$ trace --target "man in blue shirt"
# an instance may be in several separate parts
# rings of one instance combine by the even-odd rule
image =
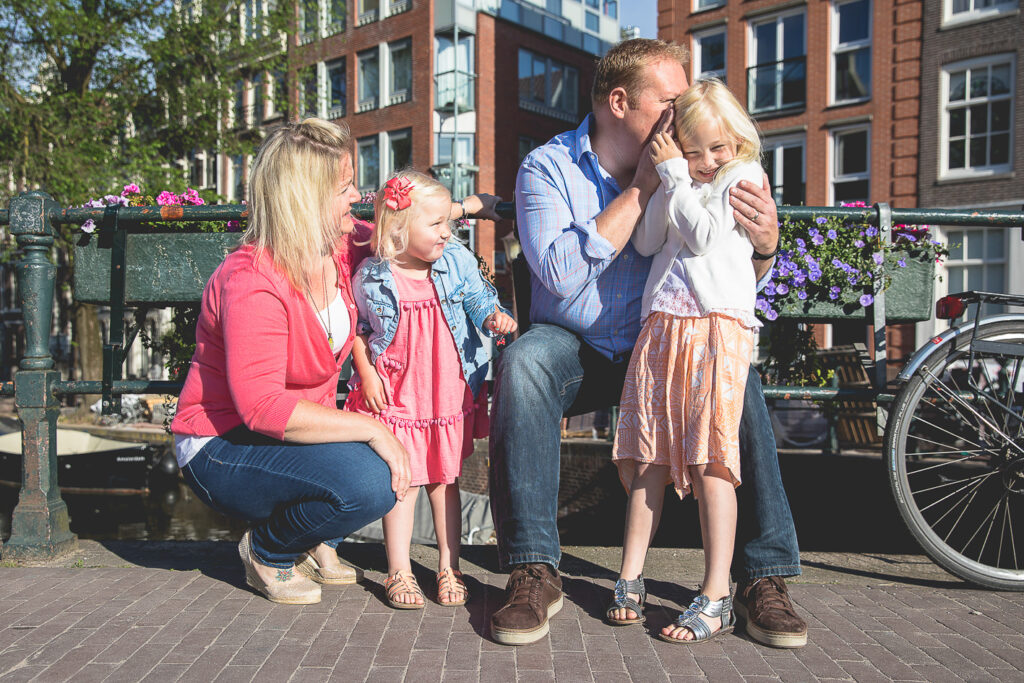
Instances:
[[[496,375],[490,446],[492,512],[497,530],[500,563],[511,568],[506,604],[491,617],[492,635],[497,642],[511,645],[533,643],[548,633],[548,618],[562,607],[557,519],[561,419],[618,403],[630,355],[640,329],[641,300],[651,260],[636,253],[628,239],[660,181],[646,149],[654,132],[670,128],[673,102],[686,88],[686,48],[656,40],[638,39],[617,44],[598,64],[592,93],[593,111],[576,130],[563,133],[529,154],[517,177],[516,201],[519,236],[531,273],[531,328],[504,351]],[[772,430],[757,372],[749,372],[741,429],[741,479],[737,547],[732,572],[738,583],[736,604],[752,638],[776,647],[799,647],[806,643],[806,623],[794,612],[782,577],[801,573],[794,525],[780,475]],[[769,188],[744,184],[733,191],[732,203],[737,223],[747,230],[755,250],[754,265],[758,278],[768,275],[778,243],[777,213]]]

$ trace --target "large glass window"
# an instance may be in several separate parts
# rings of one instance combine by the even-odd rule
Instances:
[[[358,188],[360,192],[377,191],[380,181],[380,160],[379,139],[377,135],[373,135],[358,140],[357,144],[358,154]]]
[[[604,0],[603,6],[603,10],[605,15],[614,19],[618,18],[618,0]]]
[[[345,58],[327,64],[327,73],[329,89],[328,109],[328,118],[332,119],[342,117],[346,115],[347,95]]]
[[[805,149],[804,138],[794,138],[766,139],[763,144],[762,160],[776,203],[786,205],[801,205],[805,203],[805,187],[806,183],[805,166]]]
[[[833,148],[832,179],[832,202],[836,204],[854,201],[869,202],[870,156],[869,152],[870,132],[867,127],[838,130],[832,133]]]
[[[357,111],[364,111],[376,108],[378,104],[379,90],[379,50],[375,47],[358,54],[358,93],[359,101]]]
[[[377,20],[380,12],[380,0],[359,0],[358,11],[357,25],[362,25]]]
[[[265,107],[263,73],[257,72],[252,77],[250,81],[250,85],[252,93],[253,113],[253,123],[260,126],[265,116]]]
[[[600,31],[600,24],[599,15],[589,12],[585,12],[585,23],[586,29],[596,33]]]
[[[695,11],[717,7],[726,4],[726,0],[694,0],[694,5],[693,7]]]
[[[943,172],[958,174],[977,172],[1003,172],[1011,169],[1013,118],[1014,55],[1010,54],[944,67],[941,75],[944,112],[942,124]]]
[[[834,76],[833,101],[839,102],[869,99],[871,92],[871,11],[870,0],[851,0],[844,2],[835,2],[833,17],[833,68]]]
[[[408,101],[411,97],[412,66],[411,61],[411,39],[406,39],[388,44],[390,59],[390,81],[389,104],[395,104]]]
[[[301,0],[300,8],[299,23],[300,44],[312,41],[317,35],[319,31],[319,0]]]
[[[1017,9],[1019,4],[1018,0],[943,0],[944,9],[943,20],[948,21],[967,21],[992,17],[1011,12]]]
[[[341,32],[345,30],[347,17],[347,4],[346,0],[327,0],[329,13],[327,19],[327,30],[328,34],[333,34]]]
[[[314,116],[319,116],[319,100],[317,70],[316,64],[305,68],[300,71],[300,114],[303,117]]]
[[[949,293],[973,290],[999,293],[1006,291],[1006,240],[1008,231],[999,228],[977,229],[966,229],[958,228],[947,232],[950,253],[945,262]],[[987,315],[1002,312],[1001,307],[986,303],[982,314]]]
[[[748,68],[748,108],[754,114],[803,107],[806,101],[806,60],[805,17],[804,12],[800,11],[757,22],[752,27],[753,44],[751,54],[752,63]]]
[[[474,86],[472,76],[475,72],[474,63],[474,38],[470,35],[461,35],[457,50],[451,37],[438,34],[435,38],[435,48],[436,60],[435,64],[436,84],[435,107],[440,110],[450,110],[456,103],[461,112],[474,107]]]
[[[519,94],[521,107],[572,121],[576,120],[578,105],[578,71],[574,68],[542,55],[520,48],[519,55]]]
[[[232,187],[232,199],[235,203],[239,203],[245,199],[244,166],[244,159],[243,155],[233,155],[231,159]]]
[[[695,46],[693,58],[694,71],[695,77],[708,76],[715,76],[724,82],[726,78],[726,32],[724,27],[694,35]]]
[[[389,164],[390,162],[389,174],[401,170],[410,166],[412,159],[412,148],[411,129],[405,129],[397,131],[393,131],[388,134],[389,144]]]

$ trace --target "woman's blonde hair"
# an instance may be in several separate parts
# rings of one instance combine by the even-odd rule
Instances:
[[[375,216],[376,226],[370,244],[378,257],[384,260],[393,261],[404,252],[408,246],[409,225],[420,213],[420,200],[433,197],[444,197],[450,201],[451,196],[447,188],[437,180],[417,171],[406,169],[394,174],[391,179],[404,179],[413,184],[409,196],[413,203],[405,209],[398,210],[388,207],[386,203],[386,185],[381,188],[375,200]]]
[[[707,76],[697,80],[674,101],[675,120],[674,124],[677,139],[682,143],[684,139],[693,136],[698,126],[710,119],[716,119],[724,132],[737,143],[736,157],[722,166],[716,174],[716,182],[737,164],[745,162],[761,162],[761,140],[758,126],[721,80]]]
[[[269,252],[275,265],[285,274],[293,286],[301,291],[309,287],[309,269],[327,254],[332,253],[338,238],[341,217],[334,214],[333,207],[344,159],[351,156],[349,127],[316,118],[308,118],[300,122],[287,123],[272,131],[259,148],[250,175],[248,190],[248,227],[243,237],[243,243],[255,245],[258,257],[265,251]]]

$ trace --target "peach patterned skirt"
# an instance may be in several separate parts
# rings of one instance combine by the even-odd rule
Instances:
[[[624,486],[630,490],[637,462],[668,466],[672,485],[681,498],[692,488],[686,465],[717,463],[728,468],[735,487],[740,484],[739,445],[739,426],[748,371],[754,344],[754,332],[732,317],[712,313],[706,317],[680,317],[662,312],[652,312],[643,326],[628,368],[620,404],[620,414],[612,455]]]

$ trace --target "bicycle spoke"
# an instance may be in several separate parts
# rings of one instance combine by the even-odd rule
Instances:
[[[999,500],[990,512],[985,515],[979,526],[963,546],[961,553],[967,549],[981,530],[989,516],[994,516],[1002,500]],[[980,552],[979,554],[978,560],[980,563]],[[983,544],[982,551],[984,546]]]
[[[1024,447],[1016,443],[997,426],[986,421],[979,411],[970,404],[960,398],[958,394],[952,392],[938,379],[936,384],[942,386],[949,394],[949,398],[953,401],[966,407],[975,417],[980,419],[981,423],[1006,440],[1007,444],[1022,454],[1024,454]]]
[[[973,481],[979,479],[984,480],[996,472],[992,471],[984,474],[975,476],[968,479],[949,482],[918,491],[912,492],[915,497],[920,494],[941,488],[955,485],[960,483]],[[950,493],[938,500],[921,509],[921,513],[950,497],[959,493],[961,489]]]
[[[1004,497],[996,502],[996,506],[993,510],[991,519],[976,560],[981,563],[981,558],[984,554],[984,550],[988,543],[988,541],[991,536],[991,532],[997,517],[999,508],[1005,500],[1005,494]],[[999,558],[997,555],[995,565],[998,566]],[[981,527],[979,525],[979,532]]]
[[[1012,518],[1009,513],[1009,505],[1006,506],[1006,518],[1009,522],[1009,533],[1011,554],[1012,554],[1014,561],[1014,568],[1017,570],[1021,569],[1018,562],[1013,532],[1013,527]]]
[[[938,424],[926,420],[915,413],[912,417],[914,421],[922,423],[927,426],[931,427],[948,435],[954,439],[962,439],[970,445],[979,448],[985,448],[980,444],[971,442],[967,439],[951,432]],[[910,434],[908,430],[908,438],[913,438],[931,443],[937,446],[941,446],[946,445],[914,434]]]
[[[935,529],[944,518],[956,509],[959,504],[970,496],[971,500],[983,482],[978,481],[957,501],[941,516],[929,525]],[[970,503],[969,499],[952,527],[955,528],[959,522]],[[951,528],[944,540],[948,540],[948,536],[953,532]]]
[[[987,363],[986,363],[984,358],[979,359],[979,364],[985,377],[987,386],[990,391],[986,392],[979,391],[979,394],[983,395],[990,392],[992,387],[996,385],[989,376]],[[999,422],[992,413],[990,408],[986,402],[985,408],[994,424]],[[967,375],[969,379],[971,376],[971,368],[967,367]]]
[[[952,465],[974,459],[978,454],[989,452],[985,449],[974,452],[976,454],[961,458],[946,461],[923,467],[916,468],[912,471],[908,470],[906,475],[917,474],[941,467]],[[969,453],[972,451],[935,451],[933,452],[916,452],[912,455],[919,456],[938,456],[947,455],[953,453]]]

